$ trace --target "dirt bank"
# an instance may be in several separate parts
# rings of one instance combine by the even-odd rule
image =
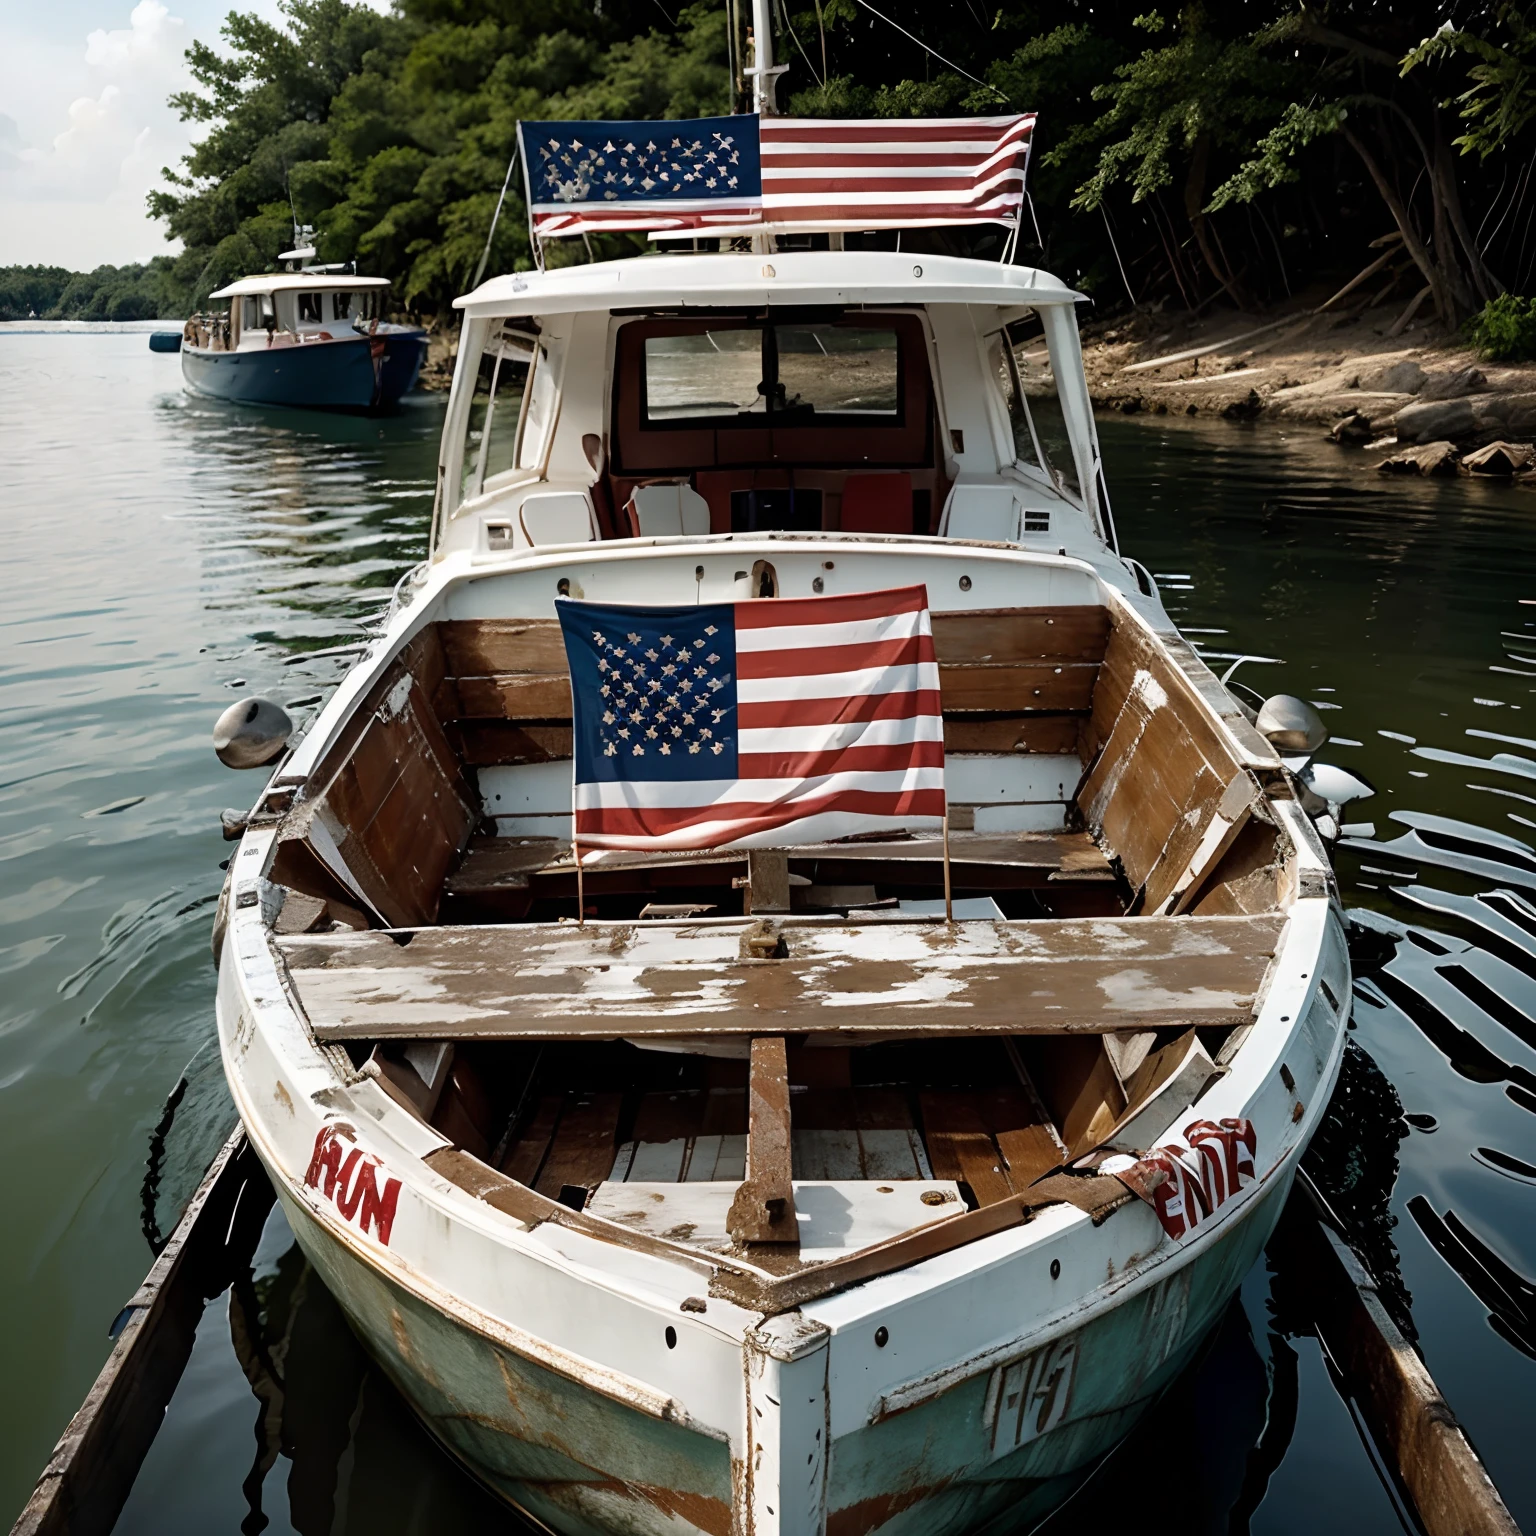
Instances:
[[[1251,316],[1227,311],[1200,318],[1175,313],[1144,313],[1083,325],[1084,363],[1096,407],[1127,413],[1181,413],[1316,424],[1322,432],[1369,449],[1361,468],[1385,467],[1395,457],[1397,473],[1497,473],[1524,485],[1536,485],[1536,460],[1521,446],[1536,439],[1536,365],[1497,365],[1484,361],[1461,339],[1427,326],[1398,328],[1396,307],[1341,314],[1300,304],[1290,311]],[[1475,450],[1497,442],[1509,443],[1512,451],[1479,455]]]

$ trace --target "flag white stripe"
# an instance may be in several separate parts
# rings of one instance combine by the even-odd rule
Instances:
[[[844,672],[758,679],[737,679],[738,703],[767,703],[794,700],[894,694],[927,690],[938,691],[940,684],[937,664],[925,662],[859,669]]]
[[[739,753],[835,751],[849,746],[884,746],[943,740],[943,718],[935,714],[892,719],[781,727],[765,729],[751,728],[738,730],[738,749]]]
[[[870,619],[760,627],[736,627],[736,648],[738,653],[796,650],[903,639],[930,632],[927,613],[915,611],[886,615]]]
[[[583,782],[575,784],[574,804],[578,810],[629,808],[639,810],[700,808],[723,804],[760,804],[813,799],[844,792],[897,793],[943,788],[943,769],[938,767],[917,767],[880,772],[850,771],[803,778],[687,781],[643,780]]]

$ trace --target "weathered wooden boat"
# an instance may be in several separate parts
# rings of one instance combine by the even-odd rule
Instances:
[[[212,300],[229,300],[228,312],[191,318],[184,328],[180,350],[185,384],[194,393],[246,404],[365,411],[394,406],[414,385],[426,352],[426,332],[383,319],[389,284],[385,279],[330,272],[294,271],[245,277],[214,292]]]
[[[270,782],[232,863],[218,1013],[230,1087],[297,1237],[375,1355],[436,1435],[480,1478],[561,1531],[941,1532],[1036,1511],[1114,1442],[1185,1362],[1266,1241],[1337,1071],[1351,980],[1330,874],[1287,769],[1169,622],[1148,579],[1115,551],[1068,289],[1036,270],[891,252],[664,256],[494,280],[470,296],[445,436],[433,557],[403,588],[384,631]],[[942,679],[955,923],[943,920],[943,839],[924,836],[767,850],[591,856],[579,924],[570,840],[571,695],[554,612],[558,597],[679,603],[884,588],[926,582]],[[757,369],[769,350],[808,407],[779,422],[738,409],[699,358]],[[734,1239],[730,1208],[740,1193],[798,1222],[797,1244]],[[1028,399],[1016,359],[1048,359],[1051,398]],[[1041,439],[1056,422],[1061,470]]]
[[[219,1030],[232,1094],[298,1240],[370,1349],[436,1437],[479,1478],[560,1532],[934,1533],[1028,1524],[1115,1444],[1189,1359],[1269,1237],[1339,1068],[1351,979],[1333,880],[1291,767],[1175,630],[1147,573],[1117,550],[1069,289],[1044,271],[960,257],[844,247],[871,205],[840,209],[816,203],[829,235],[777,250],[771,220],[737,246],[498,277],[469,294],[443,440],[430,560],[401,584],[386,623],[243,824],[220,919]],[[925,585],[941,686],[946,831],[783,846],[572,854],[572,686],[556,613],[561,598],[624,604],[773,603]],[[635,125],[566,124],[531,135],[558,200],[597,199],[634,155],[668,156]],[[970,156],[974,195],[988,198],[1028,126],[1012,118],[937,156]],[[743,154],[744,118],[675,137],[695,200],[717,153]],[[266,760],[270,733],[256,712],[221,722],[221,752]],[[927,124],[916,157],[978,129]],[[559,200],[533,215],[561,234],[582,230]],[[759,216],[769,220],[769,131],[763,126]],[[834,139],[846,124],[775,128]]]

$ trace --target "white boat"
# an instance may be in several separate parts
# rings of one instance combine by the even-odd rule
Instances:
[[[479,1479],[556,1531],[834,1536],[1028,1525],[1118,1442],[1189,1360],[1262,1250],[1331,1092],[1343,1048],[1351,976],[1333,878],[1289,767],[1174,628],[1147,573],[1117,550],[1068,287],[1033,268],[896,250],[667,254],[493,279],[469,295],[442,449],[430,560],[402,583],[386,624],[265,789],[244,831],[223,900],[218,1025],[231,1092],[296,1238],[372,1353],[433,1434]],[[579,888],[571,853],[572,705],[557,600],[690,605],[884,590],[925,583],[942,686],[949,833],[761,849],[589,855]]]

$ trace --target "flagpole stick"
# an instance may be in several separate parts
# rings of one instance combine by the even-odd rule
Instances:
[[[949,840],[949,825],[947,807],[943,819],[943,879],[946,923],[952,925],[954,921],[953,912]]]
[[[576,878],[578,905],[578,927],[584,927],[585,912],[583,872],[579,845],[573,832],[573,856],[576,867]]]

